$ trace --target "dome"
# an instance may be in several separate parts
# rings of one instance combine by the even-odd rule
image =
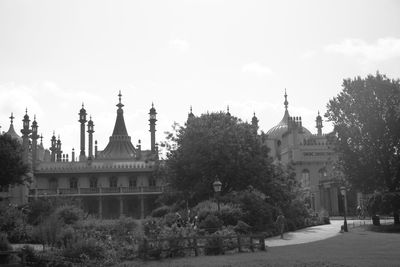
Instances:
[[[269,130],[268,129],[267,134],[269,139],[281,139],[283,134],[288,131],[288,123],[289,113],[287,109],[286,108],[284,116],[280,122]],[[302,126],[302,130],[303,134],[307,136],[311,135],[311,133],[309,130]]]

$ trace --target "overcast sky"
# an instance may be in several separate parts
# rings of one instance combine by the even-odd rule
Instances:
[[[315,134],[315,120],[318,110],[325,114],[327,101],[339,93],[343,79],[374,74],[377,70],[391,78],[400,78],[400,1],[319,1],[184,0],[178,1],[83,1],[1,0],[0,5],[0,122],[2,132],[8,130],[10,113],[14,112],[16,129],[20,130],[26,107],[32,120],[35,113],[39,126],[39,133],[43,133],[45,147],[49,146],[53,130],[61,137],[64,153],[70,153],[73,146],[79,153],[79,132],[78,113],[83,101],[95,124],[94,139],[99,141],[99,151],[105,148],[114,127],[119,90],[121,90],[126,125],[134,145],[141,138],[144,150],[150,147],[148,113],[153,101],[158,113],[157,140],[163,140],[174,121],[183,124],[192,105],[194,114],[225,110],[229,104],[231,114],[249,122],[254,111],[259,119],[260,129],[266,132],[281,120],[284,112],[284,89],[287,89],[290,115],[302,117],[304,126]],[[326,123],[325,132],[333,128]]]

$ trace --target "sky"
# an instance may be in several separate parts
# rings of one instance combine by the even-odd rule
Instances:
[[[340,0],[331,1],[311,0],[296,1],[208,0],[145,1],[77,0],[62,1],[52,0],[0,0],[0,131],[7,131],[10,123],[9,116],[13,111],[15,128],[19,131],[26,108],[31,119],[36,116],[45,147],[49,147],[53,131],[61,138],[63,151],[70,154],[72,149],[79,150],[80,127],[78,115],[82,102],[94,122],[94,139],[98,140],[99,150],[104,150],[115,123],[118,95],[121,89],[126,127],[134,145],[141,139],[143,149],[150,149],[149,117],[148,113],[153,102],[157,112],[157,142],[162,141],[174,122],[184,125],[191,105],[195,114],[224,111],[229,106],[231,114],[250,122],[254,111],[259,120],[260,131],[266,132],[280,121],[284,113],[284,93],[287,89],[290,116],[302,116],[303,126],[316,134],[315,119],[318,112],[325,113],[327,103],[341,91],[343,79],[374,74],[378,71],[394,79],[400,79],[400,1]],[[332,125],[325,121],[324,133],[332,130]]]

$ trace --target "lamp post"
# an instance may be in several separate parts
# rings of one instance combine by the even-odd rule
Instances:
[[[220,212],[220,210],[219,195],[221,190],[222,184],[219,180],[217,176],[216,179],[213,183],[213,188],[216,195],[217,200],[218,212]]]
[[[343,186],[341,186],[340,189],[341,194],[343,195],[344,201],[344,224],[343,228],[344,232],[348,232],[347,221],[346,217],[347,209],[347,205],[346,188]]]

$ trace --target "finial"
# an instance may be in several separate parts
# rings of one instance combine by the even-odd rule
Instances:
[[[43,145],[43,136],[41,132],[40,139],[40,141],[41,139],[40,144]]]
[[[119,103],[121,103],[121,96],[122,98],[121,90],[119,90],[119,95],[118,93],[119,99]]]
[[[320,116],[320,111],[318,109],[318,116]]]
[[[12,112],[10,117],[9,117],[11,121],[11,124],[13,124],[13,119],[16,117],[14,117]]]
[[[154,108],[154,103],[152,101],[152,108]]]
[[[55,136],[55,131],[53,129],[53,136]]]
[[[253,111],[253,116],[256,117],[255,111],[254,113]]]
[[[90,120],[92,120],[92,116],[90,114]]]
[[[284,94],[285,99],[284,103],[286,111],[288,109],[288,105],[287,96],[286,87],[285,90],[285,96]]]
[[[82,102],[82,110],[84,107],[84,102]]]
[[[26,113],[27,116],[27,106],[25,111]]]
[[[192,104],[190,107],[190,113],[192,113]]]

